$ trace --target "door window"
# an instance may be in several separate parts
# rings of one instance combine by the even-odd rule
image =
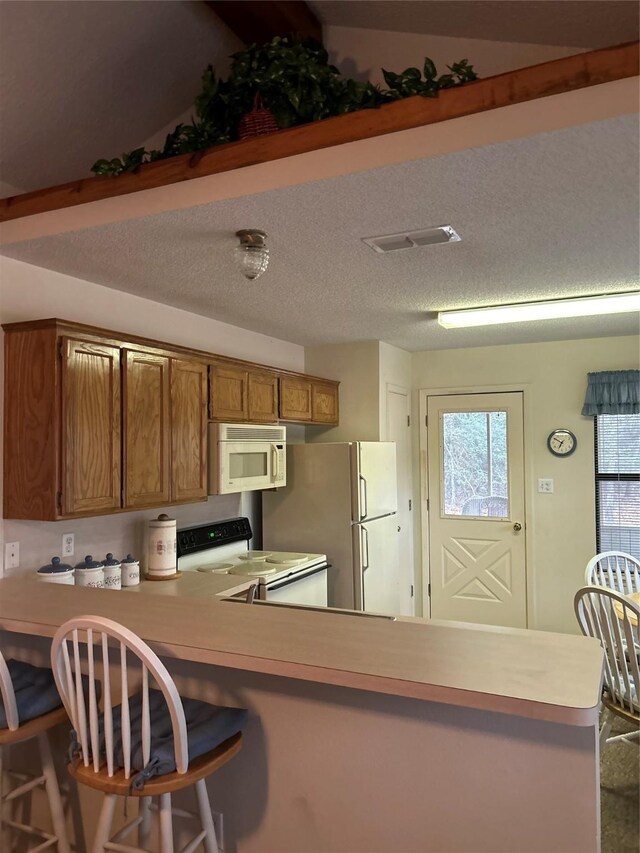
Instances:
[[[503,410],[493,411],[463,411],[441,412],[441,471],[442,477],[441,516],[466,516],[504,519],[509,517],[507,433],[507,412]]]

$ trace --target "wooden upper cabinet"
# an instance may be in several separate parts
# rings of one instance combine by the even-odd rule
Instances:
[[[231,366],[211,365],[210,370],[210,415],[212,419],[222,421],[246,421],[248,417],[248,370]]]
[[[266,423],[278,421],[278,378],[276,374],[264,372],[256,372],[250,371],[248,378],[248,420],[252,422]]]
[[[339,418],[338,384],[329,382],[320,382],[315,379],[312,383],[312,422],[317,423],[338,424]]]
[[[66,338],[62,342],[62,435],[63,485],[60,511],[65,515],[105,511],[111,509],[119,509],[121,505],[121,458],[120,351],[119,347]]]
[[[203,500],[207,497],[207,404],[208,399],[207,368],[205,364],[192,361],[171,359],[171,496],[172,502]]]
[[[312,420],[312,385],[310,380],[294,378],[289,376],[280,376],[280,405],[279,410],[281,419],[303,422],[308,422]]]
[[[224,421],[260,422],[265,423],[278,421],[278,374],[267,371],[249,370],[239,366],[214,364],[210,368],[210,415],[213,420]]]
[[[123,349],[123,468],[124,476],[123,507],[128,508],[167,505],[171,501],[170,488],[171,481],[170,460],[170,358],[131,349]]]

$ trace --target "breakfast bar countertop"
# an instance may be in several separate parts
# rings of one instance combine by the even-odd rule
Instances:
[[[229,578],[185,571],[180,578],[113,591],[45,583],[29,577],[11,577],[0,580],[0,630],[51,638],[60,624],[72,616],[92,614],[114,619],[135,631],[162,656],[268,674],[578,726],[592,726],[598,723],[603,657],[599,644],[591,638],[545,632],[413,619],[368,619],[355,615],[272,606],[249,606],[221,599],[218,595],[229,587]]]

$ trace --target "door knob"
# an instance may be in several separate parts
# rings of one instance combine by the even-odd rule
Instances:
[[[522,527],[521,523],[517,522],[513,524],[513,529],[515,532],[519,532],[522,528]]]

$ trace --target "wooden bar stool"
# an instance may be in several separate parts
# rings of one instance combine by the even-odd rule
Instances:
[[[74,729],[79,760],[69,765],[69,772],[79,782],[103,793],[104,799],[92,849],[96,853],[106,850],[144,851],[149,841],[152,810],[158,812],[161,853],[174,851],[172,815],[200,819],[200,830],[183,849],[183,853],[192,853],[203,841],[206,853],[217,853],[218,846],[205,780],[234,756],[241,748],[241,729],[248,715],[245,709],[222,707],[191,699],[181,699],[169,672],[149,646],[124,626],[103,617],[84,616],[69,620],[58,629],[52,643],[52,666],[57,686]],[[112,825],[117,797],[139,797],[138,815],[112,836]],[[172,808],[171,793],[195,785],[199,815]],[[139,848],[120,843],[137,827]],[[83,688],[81,669],[84,660],[89,683]],[[102,688],[102,714],[99,710],[98,683]],[[159,796],[159,808],[152,807],[150,799]]]
[[[17,699],[12,675],[19,671],[20,675],[28,681],[31,672],[41,678],[50,671],[16,661],[9,661],[9,666],[0,652],[0,690],[5,717],[0,722],[7,725],[0,729],[0,834],[0,847],[6,827],[43,839],[33,850],[41,851],[57,846],[58,853],[70,853],[70,849],[61,797],[47,733],[50,729],[66,720],[66,712],[56,691],[44,688],[36,682],[25,690],[18,690]],[[53,834],[29,824],[21,823],[4,816],[5,805],[15,801],[39,786],[43,786],[48,800],[53,828]],[[33,738],[37,739],[42,772],[39,776],[13,773],[5,768],[5,754],[9,745],[24,742]],[[5,793],[4,779],[12,775],[21,780],[21,784]],[[25,720],[33,710],[58,702],[58,707]]]

